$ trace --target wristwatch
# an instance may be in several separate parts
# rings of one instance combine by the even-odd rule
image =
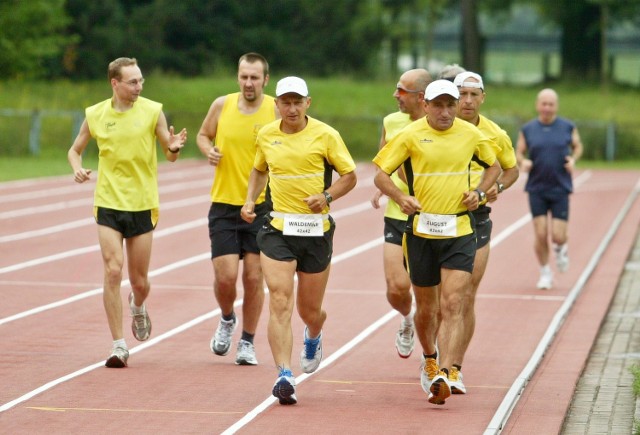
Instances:
[[[486,200],[486,193],[479,189],[475,189],[475,193],[476,191],[478,195],[478,200],[480,204]]]
[[[503,183],[499,181],[496,181],[497,189],[498,189],[498,193],[502,193],[503,192],[505,188]]]
[[[324,191],[323,194],[325,198],[327,204],[329,204],[331,203],[333,199],[330,193],[326,191]]]

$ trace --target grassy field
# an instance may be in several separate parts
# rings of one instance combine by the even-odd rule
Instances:
[[[0,114],[5,110],[30,112],[37,109],[43,114],[40,137],[40,155],[29,156],[29,136],[31,119],[28,115],[0,116],[0,180],[69,173],[66,153],[73,139],[73,132],[82,118],[82,109],[110,96],[110,88],[105,81],[79,82],[70,81],[50,82],[0,82]],[[380,134],[380,123],[383,116],[398,109],[392,95],[396,80],[364,80],[346,77],[322,78],[307,77],[307,81],[311,92],[312,102],[309,114],[330,124],[340,131],[356,160],[368,160],[374,155]],[[560,96],[560,114],[577,122],[590,158],[602,161],[607,125],[615,123],[617,130],[618,146],[625,154],[625,160],[640,160],[640,128],[637,124],[637,115],[640,111],[640,90],[626,86],[611,86],[606,89],[586,85],[582,83],[554,84]],[[170,121],[178,128],[187,127],[189,136],[185,157],[198,157],[195,137],[211,102],[215,97],[238,90],[234,77],[209,77],[189,79],[151,74],[145,83],[144,96],[162,102]],[[523,122],[535,116],[534,105],[535,96],[542,86],[536,85],[508,85],[488,84],[483,113],[497,121],[515,138],[519,127]],[[274,76],[266,89],[267,93],[273,94],[278,76]],[[84,159],[95,160],[95,148],[90,146]],[[633,168],[633,162],[624,164]]]

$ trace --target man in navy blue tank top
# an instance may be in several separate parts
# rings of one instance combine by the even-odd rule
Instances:
[[[553,274],[549,265],[550,249],[549,238],[553,244],[556,258],[556,269],[564,273],[569,267],[567,226],[569,214],[569,194],[573,192],[572,179],[572,172],[576,162],[582,154],[583,148],[577,128],[571,121],[557,116],[558,106],[558,95],[553,89],[544,89],[538,93],[536,104],[538,117],[525,124],[520,130],[517,143],[516,155],[521,171],[529,174],[525,189],[528,193],[535,235],[534,250],[541,268],[537,289],[551,289],[553,282]],[[549,227],[549,213],[551,217],[551,223]]]

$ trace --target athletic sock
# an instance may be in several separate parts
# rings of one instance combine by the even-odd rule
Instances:
[[[131,299],[130,308],[133,314],[140,314],[144,312],[145,311],[144,304],[144,303],[140,306],[135,305],[135,299],[133,296]]]
[[[234,321],[236,318],[235,312],[233,310],[231,313],[226,315],[224,314],[222,314],[222,319],[228,322],[229,321]]]
[[[461,370],[461,365],[456,364],[452,364],[452,367],[456,368],[460,373]]]
[[[127,345],[124,338],[116,340],[113,341],[113,348],[114,350],[119,347],[124,349],[128,349]]]
[[[426,359],[428,358],[437,359],[438,354],[436,351],[434,354],[428,355],[423,353],[424,358]]]
[[[414,317],[416,309],[415,306],[412,305],[412,307],[409,314],[406,316],[404,316],[404,321],[405,325],[413,325],[414,321]]]
[[[252,344],[253,344],[254,336],[256,334],[251,334],[243,330],[242,332],[241,339]]]

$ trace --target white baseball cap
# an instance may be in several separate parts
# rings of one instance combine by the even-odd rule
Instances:
[[[455,78],[453,83],[458,87],[462,87],[477,88],[484,90],[484,87],[482,78],[479,74],[472,72],[463,72],[458,74]],[[468,81],[469,77],[474,79],[478,82]]]
[[[429,101],[434,99],[441,95],[449,95],[456,99],[459,99],[459,92],[458,87],[448,80],[443,79],[439,79],[432,82],[427,86],[425,93],[425,100]]]
[[[295,93],[301,96],[306,97],[308,96],[308,89],[305,81],[298,77],[293,76],[289,76],[282,79],[278,81],[276,88],[276,95],[278,97],[287,93]]]

